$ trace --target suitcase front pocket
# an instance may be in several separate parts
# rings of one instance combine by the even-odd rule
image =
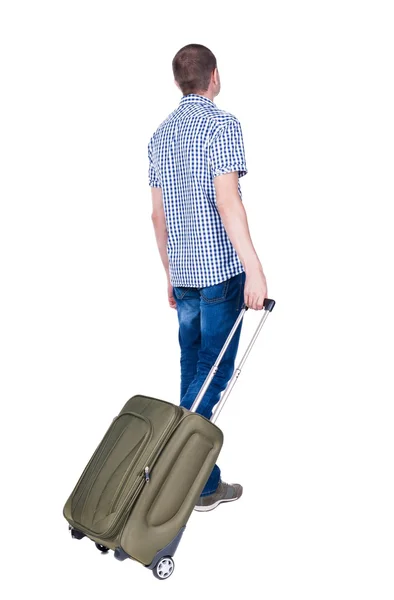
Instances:
[[[152,426],[148,419],[137,413],[127,412],[119,415],[114,421],[99,447],[97,449],[73,493],[71,508],[73,520],[89,530],[98,534],[102,533],[110,527],[112,520],[116,518],[116,509],[126,496],[133,493],[133,487],[138,487],[140,471],[143,467],[142,460],[152,436]]]

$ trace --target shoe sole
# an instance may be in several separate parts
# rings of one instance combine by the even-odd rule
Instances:
[[[214,503],[206,506],[196,506],[195,505],[194,510],[198,512],[208,512],[217,508],[220,504],[225,503],[233,502],[241,498],[243,492],[242,488],[240,495],[234,498],[226,499],[221,499]]]

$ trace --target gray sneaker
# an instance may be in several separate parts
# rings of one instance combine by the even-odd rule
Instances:
[[[194,509],[194,510],[202,512],[210,511],[217,507],[221,503],[235,501],[241,497],[243,490],[242,486],[239,484],[228,484],[220,481],[218,488],[213,494],[200,497]]]

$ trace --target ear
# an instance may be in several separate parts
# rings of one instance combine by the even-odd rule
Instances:
[[[176,86],[177,86],[180,91],[182,91],[179,84],[178,83],[174,78],[174,82]]]
[[[218,69],[216,66],[214,70],[213,70],[211,79],[214,84],[217,85],[219,81],[219,78]]]

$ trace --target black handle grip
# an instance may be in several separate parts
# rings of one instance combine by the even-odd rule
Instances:
[[[272,299],[265,298],[263,305],[264,309],[269,311],[271,313],[275,305],[275,301]],[[244,304],[243,307],[243,308],[245,311],[249,310],[249,307]]]
[[[266,298],[263,305],[265,310],[267,310],[271,313],[275,305],[275,300]]]

